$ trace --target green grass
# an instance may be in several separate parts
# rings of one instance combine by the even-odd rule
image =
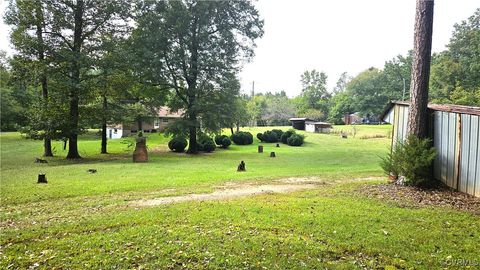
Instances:
[[[257,141],[252,146],[233,146],[226,150],[218,149],[214,153],[195,156],[167,152],[165,146],[167,139],[157,134],[149,135],[150,163],[136,164],[131,162],[132,149],[120,140],[109,141],[109,155],[99,155],[99,139],[93,134],[83,135],[79,146],[84,159],[80,161],[66,161],[60,143],[55,144],[57,157],[50,159],[48,164],[35,164],[33,159],[41,154],[41,142],[21,139],[17,133],[1,134],[1,216],[0,268],[24,269],[34,266],[44,269],[60,268],[85,269],[161,269],[172,268],[289,269],[336,268],[340,269],[363,268],[400,268],[431,269],[440,268],[450,259],[478,260],[478,246],[480,218],[474,215],[444,208],[411,208],[364,197],[355,191],[363,185],[383,182],[379,180],[349,182],[353,179],[382,176],[377,157],[385,153],[390,142],[389,138],[359,139],[363,135],[388,134],[390,126],[359,126],[356,138],[343,139],[335,135],[306,133],[306,145],[299,147],[265,145],[265,154],[256,153]],[[269,182],[273,179],[291,176],[317,176],[327,183],[315,189],[287,194],[272,194],[210,202],[189,202],[145,208],[128,206],[130,200],[189,193],[207,192],[228,181]],[[49,183],[41,186],[35,183],[38,172],[46,172]],[[246,161],[247,173],[236,173],[236,167],[241,159]],[[98,169],[98,174],[87,174],[88,167]],[[268,158],[269,151],[277,152],[277,158]],[[264,127],[251,130],[254,135]]]

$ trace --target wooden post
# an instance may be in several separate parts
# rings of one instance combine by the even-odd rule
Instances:
[[[258,153],[263,153],[263,145],[258,145]]]
[[[277,142],[276,147],[280,147],[280,144],[278,143]]]
[[[46,174],[43,174],[42,173],[38,174],[37,184],[38,183],[45,183],[45,184],[47,183]]]
[[[455,158],[455,162],[454,183],[454,187],[457,191],[459,188],[461,164],[461,152],[462,138],[462,134],[461,130],[462,128],[462,124],[461,117],[462,119],[462,114],[456,114],[457,118],[457,131],[456,129],[457,136],[457,140]]]
[[[271,152],[270,155],[270,157],[276,157],[276,156],[275,152]]]

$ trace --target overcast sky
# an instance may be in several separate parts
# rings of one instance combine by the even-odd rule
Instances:
[[[383,67],[384,62],[400,54],[406,54],[413,45],[413,29],[415,9],[415,0],[261,0],[255,3],[265,23],[265,35],[257,42],[256,55],[251,62],[246,64],[240,75],[243,92],[250,93],[254,80],[256,92],[276,91],[285,90],[289,96],[299,95],[301,89],[300,76],[305,70],[315,69],[327,72],[329,88],[333,87],[341,73],[345,71],[353,76],[370,67]],[[475,9],[480,7],[480,0],[436,0],[434,16],[433,52],[443,51],[451,36],[454,24],[466,19],[474,13]],[[10,51],[8,39],[8,29],[1,20],[0,26],[0,49]],[[0,9],[2,16],[7,2],[0,0]]]

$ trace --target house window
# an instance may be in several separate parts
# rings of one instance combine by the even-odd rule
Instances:
[[[117,134],[117,129],[115,127],[114,132],[114,134]]]
[[[154,128],[159,128],[160,127],[160,123],[159,118],[155,118],[154,121]]]
[[[168,123],[169,122],[167,118],[165,118],[162,120],[164,123]]]

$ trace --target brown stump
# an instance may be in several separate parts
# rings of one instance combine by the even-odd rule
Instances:
[[[263,145],[259,145],[258,148],[258,153],[263,153]]]
[[[270,157],[276,157],[276,156],[275,152],[271,152],[270,155]]]
[[[137,138],[137,140],[135,150],[133,154],[133,162],[147,162],[148,160],[148,153],[146,147],[146,138],[144,137],[139,137],[141,138]]]
[[[239,172],[247,171],[246,170],[245,163],[244,161],[240,161],[242,162],[238,165],[237,170]]]
[[[38,183],[45,183],[45,184],[47,183],[46,174],[38,174],[37,184]]]
[[[280,144],[278,143],[277,142],[276,147],[280,147]]]

